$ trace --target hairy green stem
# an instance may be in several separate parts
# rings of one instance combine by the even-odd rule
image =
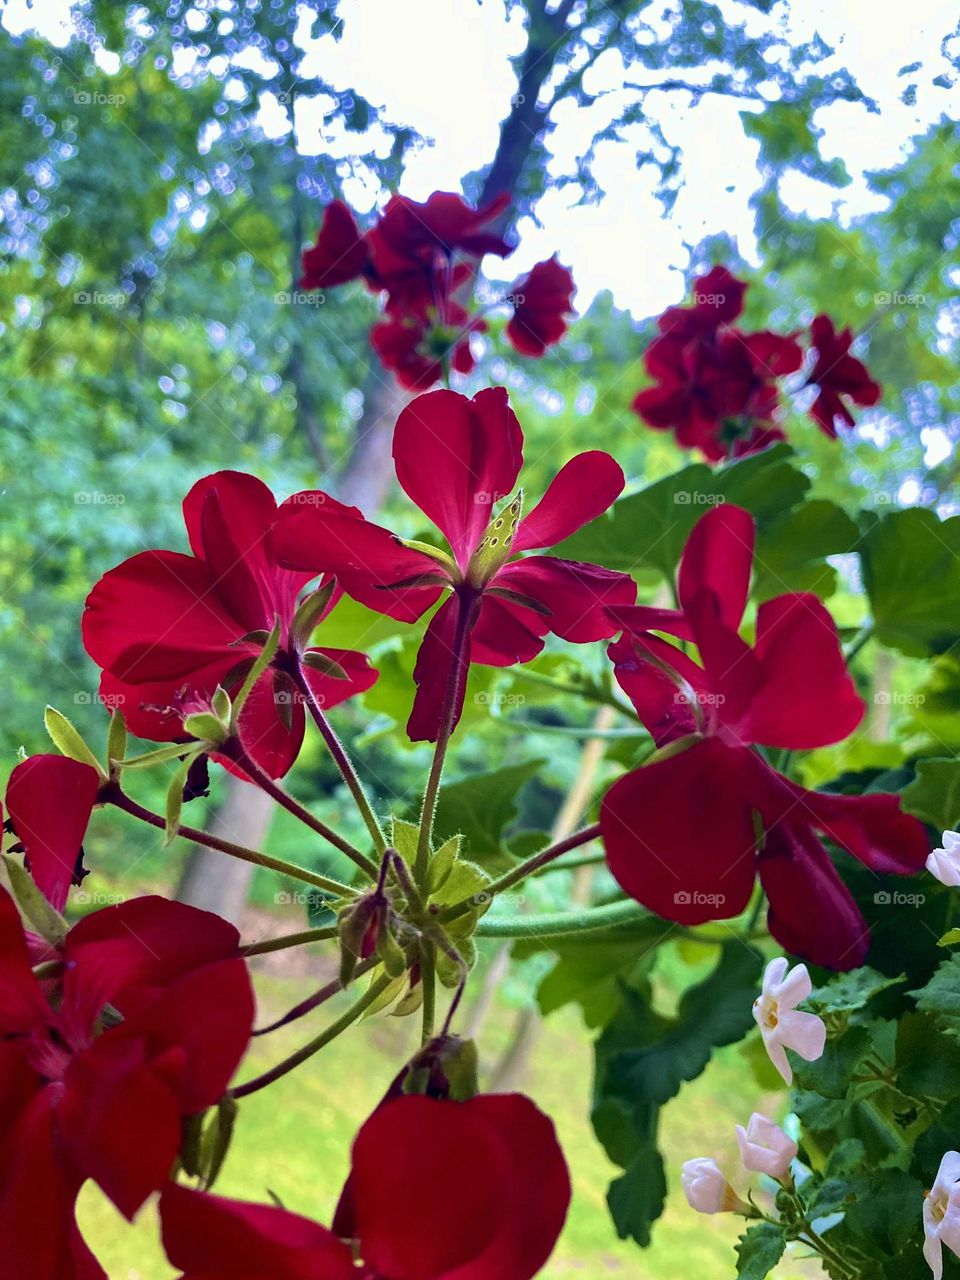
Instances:
[[[328,926],[303,931],[279,937],[248,944],[241,944],[241,948],[245,957],[261,955],[270,953],[337,937],[338,931],[337,926]]]

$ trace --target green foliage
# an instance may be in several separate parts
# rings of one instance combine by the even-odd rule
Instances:
[[[908,655],[922,657],[945,652],[960,640],[960,516],[941,521],[933,511],[919,508],[893,512],[881,517],[866,515],[860,549],[864,580],[879,641]]]

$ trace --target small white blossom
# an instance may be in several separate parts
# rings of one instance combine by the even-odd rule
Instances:
[[[960,1257],[960,1152],[948,1151],[942,1158],[933,1188],[926,1194],[923,1206],[922,1215],[925,1238],[923,1253],[935,1280],[941,1280],[943,1269],[942,1247],[945,1243],[951,1251]]]
[[[811,994],[812,986],[806,966],[801,963],[788,972],[788,961],[782,956],[768,963],[764,975],[761,996],[754,1002],[753,1013],[771,1061],[787,1084],[791,1085],[793,1074],[784,1049],[789,1048],[807,1061],[814,1061],[823,1055],[826,1036],[825,1023],[815,1015],[797,1010],[797,1006]]]
[[[774,1121],[761,1113],[753,1113],[746,1128],[737,1124],[736,1132],[744,1168],[749,1171],[762,1173],[781,1181],[787,1174],[791,1163],[798,1153],[798,1146]]]
[[[935,848],[930,854],[926,862],[926,868],[935,878],[945,885],[952,887],[960,887],[960,833],[953,831],[944,831],[942,838],[942,847]]]
[[[701,1157],[686,1161],[682,1167],[681,1182],[688,1202],[692,1208],[701,1213],[712,1214],[732,1211],[742,1203],[713,1159]]]

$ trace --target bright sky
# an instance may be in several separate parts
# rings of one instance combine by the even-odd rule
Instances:
[[[519,249],[501,269],[508,280],[555,251],[574,270],[581,310],[601,288],[611,288],[618,304],[644,317],[681,298],[689,245],[718,230],[734,233],[745,256],[753,259],[752,215],[747,201],[758,185],[757,145],[744,137],[738,114],[745,103],[709,97],[691,111],[687,94],[655,94],[646,101],[669,139],[683,147],[685,185],[668,219],[654,196],[651,170],[638,170],[633,156],[646,137],[640,130],[623,142],[602,144],[594,170],[606,194],[600,205],[577,207],[575,189],[553,190],[539,203],[540,226],[521,224]],[[519,12],[507,19],[503,0],[340,0],[341,37],[307,41],[308,23],[301,24],[305,45],[303,76],[319,75],[339,90],[357,90],[393,121],[406,123],[429,140],[409,162],[400,190],[421,200],[438,188],[458,190],[463,175],[488,163],[496,148],[499,123],[517,86],[509,58],[524,46]],[[846,220],[880,204],[867,189],[863,172],[896,164],[910,139],[940,115],[959,113],[958,91],[930,86],[934,76],[950,70],[940,44],[957,26],[957,0],[911,0],[907,7],[889,0],[796,0],[775,7],[792,41],[809,40],[817,31],[837,52],[820,70],[848,67],[881,114],[842,102],[817,113],[825,157],[842,156],[854,181],[839,191],[795,174],[785,181],[782,194],[792,208]],[[618,53],[599,59],[584,87],[613,92],[588,111],[567,102],[557,111],[550,144],[556,171],[568,171],[608,113],[626,74]],[[69,0],[8,0],[2,21],[12,32],[34,27],[58,44],[70,39]],[[302,150],[350,156],[357,138],[325,123],[333,102],[300,102],[296,128]],[[358,211],[368,210],[382,194],[359,174],[345,192]],[[738,22],[746,18],[758,34],[774,19],[730,0],[720,0]],[[269,133],[287,129],[286,114],[267,96],[262,119]],[[118,69],[116,54],[102,49],[96,59],[107,75]],[[914,79],[919,87],[915,105],[906,106],[899,96]],[[897,76],[900,69],[919,60],[924,66],[917,75]],[[199,32],[207,19],[196,11],[187,23]],[[181,73],[191,69],[179,54],[173,64]],[[625,78],[643,78],[635,66]]]

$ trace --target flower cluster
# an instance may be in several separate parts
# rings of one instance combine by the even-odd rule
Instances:
[[[694,280],[693,305],[668,308],[657,320],[658,334],[644,352],[644,365],[654,382],[636,395],[632,407],[650,427],[673,431],[679,446],[698,449],[711,462],[755,452],[784,437],[780,424],[780,381],[801,369],[805,356],[798,334],[779,335],[767,329],[749,333],[733,324],[742,314],[747,284],[720,265]],[[835,438],[837,421],[852,427],[854,420],[849,404],[871,406],[879,401],[881,390],[861,361],[849,353],[854,338],[849,328],[837,333],[829,316],[817,315],[809,329],[810,369],[806,383],[817,391],[809,413],[825,433]]]
[[[359,279],[384,299],[384,319],[371,329],[370,343],[385,368],[393,372],[402,387],[423,391],[441,380],[448,369],[467,374],[475,365],[470,336],[487,330],[485,314],[494,307],[509,306],[511,314],[505,333],[516,352],[536,358],[563,336],[575,286],[570,272],[555,257],[537,264],[490,305],[473,314],[469,309],[483,255],[508,256],[513,250],[497,229],[507,209],[508,199],[502,196],[478,211],[454,193],[435,192],[423,204],[395,194],[369,229],[362,234],[348,206],[336,199],[326,208],[315,245],[304,253],[301,288],[317,291]]]
[[[700,518],[684,549],[677,577],[678,610],[641,606],[609,611],[624,633],[609,649],[618,682],[661,749],[648,764],[622,777],[603,798],[601,826],[610,869],[625,891],[660,915],[686,924],[739,915],[747,906],[758,874],[769,901],[769,931],[786,949],[817,964],[840,970],[862,964],[869,945],[869,928],[821,842],[823,835],[878,873],[916,874],[927,860],[927,839],[921,822],[902,812],[899,797],[878,793],[856,796],[811,791],[791,781],[770,762],[769,751],[809,750],[841,741],[856,728],[866,710],[848,673],[833,620],[817,596],[785,593],[758,606],[753,645],[739,635],[747,603],[755,539],[754,522],[748,511],[723,503]],[[698,646],[699,664],[686,651],[690,642]]]

